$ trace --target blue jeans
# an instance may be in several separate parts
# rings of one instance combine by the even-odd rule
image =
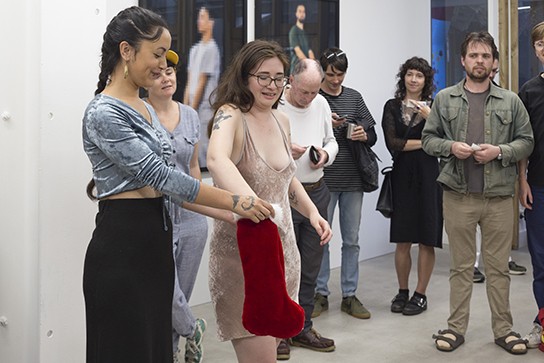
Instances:
[[[358,285],[359,269],[359,231],[362,212],[363,192],[330,192],[331,199],[328,206],[328,221],[332,227],[333,217],[337,203],[339,207],[339,221],[342,241],[341,270],[341,288],[343,297],[354,296]],[[329,246],[327,243],[323,251],[323,257],[320,271],[318,276],[317,283],[316,292],[327,297],[330,293],[327,285],[330,275],[330,257]]]
[[[176,352],[180,337],[189,337],[193,335],[195,330],[195,319],[189,306],[188,302],[192,293],[206,242],[208,229],[206,216],[183,210],[182,209],[180,218],[181,222],[176,224],[173,229],[173,252],[175,263],[175,281],[172,306],[173,348],[174,353]]]
[[[531,190],[533,198],[532,210],[525,209],[525,214],[527,233],[528,248],[531,256],[533,271],[533,292],[539,309],[544,308],[544,222],[544,187],[531,186]],[[534,322],[538,322],[537,318]]]

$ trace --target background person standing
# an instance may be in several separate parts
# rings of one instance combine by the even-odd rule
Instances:
[[[417,57],[411,57],[399,68],[397,87],[394,99],[388,100],[384,107],[382,126],[387,147],[394,157],[394,166],[391,176],[393,195],[393,211],[390,227],[390,241],[396,244],[395,257],[395,267],[400,290],[391,303],[391,312],[407,315],[418,315],[427,309],[426,291],[435,263],[435,247],[442,247],[442,191],[436,180],[439,171],[437,158],[426,154],[421,148],[421,133],[430,112],[431,97],[434,90],[434,71],[425,59]],[[413,243],[418,243],[417,282],[413,296],[409,299],[409,277],[412,264],[411,249]]]
[[[324,178],[331,194],[331,198],[328,208],[328,220],[331,225],[337,203],[339,207],[339,218],[342,241],[341,274],[341,282],[342,298],[341,311],[360,319],[368,319],[371,315],[356,296],[359,277],[359,232],[362,214],[363,188],[360,171],[350,151],[347,138],[348,123],[357,119],[364,120],[367,126],[366,131],[360,126],[356,126],[350,139],[365,143],[370,147],[376,143],[377,137],[374,126],[375,122],[359,92],[343,85],[348,65],[347,54],[338,48],[329,48],[320,56],[320,63],[325,75],[320,92],[328,102],[332,112],[332,119],[333,130],[339,149],[335,162],[324,170]],[[328,285],[330,274],[330,264],[329,245],[324,250],[320,273],[318,277],[315,298],[314,316],[318,316],[322,311],[328,309],[328,296],[330,292]]]
[[[298,61],[306,58],[315,59],[315,56],[311,48],[306,34],[304,30],[304,24],[306,16],[305,6],[302,4],[297,5],[295,14],[296,18],[296,23],[291,28],[289,32],[289,43],[291,50],[291,54],[290,73],[293,72],[294,68]]]
[[[210,12],[210,9],[206,7],[201,7],[199,11],[197,23],[198,31],[201,35],[201,40],[192,46],[189,53],[189,61],[187,69],[188,74],[183,103],[190,106],[197,111],[200,121],[200,130],[207,130],[207,126],[213,116],[213,110],[211,106],[213,102],[210,98],[213,91],[217,86],[220,74],[220,54],[219,49],[213,37],[214,20]],[[199,152],[199,163],[201,168],[206,168],[206,157],[209,139],[206,132],[201,133]]]
[[[519,164],[520,170],[519,180],[520,192],[520,201],[525,210],[528,244],[533,270],[533,291],[538,309],[544,310],[544,173],[544,74],[541,72],[522,86],[518,94],[528,111],[535,138],[535,147],[531,155],[526,159],[521,160]],[[531,42],[537,58],[544,66],[544,21],[532,27],[531,36]],[[537,316],[534,321],[533,328],[524,338],[528,340],[528,348],[535,348],[539,346],[544,349],[542,341],[542,325]]]
[[[512,354],[524,354],[527,350],[525,341],[512,330],[513,324],[509,301],[510,282],[508,263],[513,235],[513,221],[518,220],[512,208],[517,174],[517,162],[530,154],[533,147],[533,135],[527,112],[518,96],[493,84],[489,78],[493,63],[493,53],[497,49],[492,36],[487,32],[474,32],[468,34],[461,46],[461,61],[466,71],[466,78],[454,86],[446,88],[437,94],[422,134],[423,149],[429,154],[441,158],[441,171],[437,180],[444,188],[443,205],[445,228],[448,234],[451,260],[450,265],[450,315],[448,319],[448,328],[433,336],[437,349],[443,351],[453,351],[462,344],[468,327],[474,263],[476,252],[476,225],[480,224],[482,236],[482,246],[481,250],[487,273],[486,286],[492,318],[492,327],[495,343]]]
[[[296,175],[323,218],[327,218],[327,208],[331,197],[323,178],[323,168],[332,164],[338,151],[338,147],[332,131],[330,107],[324,97],[318,94],[324,73],[316,60],[304,59],[297,64],[289,78],[289,84],[286,88],[278,109],[284,112],[289,118],[291,130],[291,153],[297,166]],[[323,247],[320,242],[320,237],[312,226],[310,220],[292,208],[292,216],[297,246],[301,256],[301,268],[299,298],[299,304],[303,307],[305,314],[304,329],[300,334],[290,340],[291,345],[312,349],[318,351],[333,351],[335,347],[333,340],[323,337],[314,329],[311,317],[314,307],[314,296],[317,277],[320,269],[323,253]],[[289,353],[285,353],[286,344],[280,344],[278,351],[278,358],[285,358]],[[311,152],[318,152],[315,158],[311,157]],[[285,351],[280,353],[280,347]]]

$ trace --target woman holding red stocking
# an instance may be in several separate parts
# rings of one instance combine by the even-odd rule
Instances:
[[[231,340],[239,362],[276,362],[276,338],[284,334],[291,334],[293,316],[297,315],[299,306],[291,302],[297,298],[300,276],[300,259],[295,240],[290,210],[290,205],[309,219],[325,244],[331,239],[331,229],[327,222],[321,217],[300,183],[294,176],[295,165],[290,152],[289,119],[275,108],[287,82],[285,74],[289,62],[279,43],[257,40],[245,45],[238,53],[224,74],[216,91],[213,107],[215,111],[207,157],[207,165],[216,185],[229,191],[258,196],[278,205],[283,213],[277,213],[274,226],[267,220],[256,225],[249,225],[243,220],[238,223],[238,227],[222,221],[215,221],[210,244],[210,291],[216,312],[219,340]],[[284,274],[285,288],[279,289],[271,282],[278,277],[277,273],[272,277],[267,274],[248,274],[248,269],[260,262],[261,251],[257,244],[267,247],[279,241],[281,248],[275,250],[275,271]],[[266,310],[258,313],[259,298],[268,300],[274,311]],[[267,286],[274,295],[259,296],[252,287]],[[260,317],[279,315],[277,322],[266,320],[259,327]],[[273,325],[279,321],[286,326]]]

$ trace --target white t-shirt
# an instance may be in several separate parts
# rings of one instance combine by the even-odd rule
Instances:
[[[212,92],[217,86],[220,74],[220,56],[219,49],[214,39],[211,39],[207,42],[200,41],[190,48],[188,68],[189,78],[189,103],[191,104],[198,84],[198,80],[201,73],[209,75],[208,81],[205,88],[200,104],[197,108],[205,107],[210,108],[209,98]]]
[[[291,142],[303,146],[308,146],[306,152],[297,160],[295,160],[297,166],[296,175],[300,182],[305,183],[313,183],[319,181],[323,176],[323,168],[319,169],[312,169],[310,166],[312,163],[309,157],[310,145],[323,148],[327,153],[329,158],[325,166],[331,165],[334,161],[338,150],[338,146],[332,130],[332,119],[331,110],[325,98],[318,94],[307,108],[298,108],[291,105],[285,98],[285,92],[282,98],[282,102],[278,105],[278,109],[287,114],[289,118],[291,133]]]

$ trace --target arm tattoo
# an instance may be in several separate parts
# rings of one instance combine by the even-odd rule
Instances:
[[[249,196],[248,199],[249,199],[248,202],[242,203],[241,206],[244,211],[247,211],[253,208],[255,204],[255,198],[251,196]]]
[[[233,210],[237,207],[240,197],[241,196],[235,195],[232,196],[233,204]]]
[[[219,129],[220,128],[219,126],[221,122],[227,119],[233,117],[230,115],[225,115],[223,110],[219,110],[216,115],[213,122],[213,130]]]
[[[296,206],[298,205],[298,199],[295,192],[294,191],[290,193],[289,194],[289,198],[291,205]]]

